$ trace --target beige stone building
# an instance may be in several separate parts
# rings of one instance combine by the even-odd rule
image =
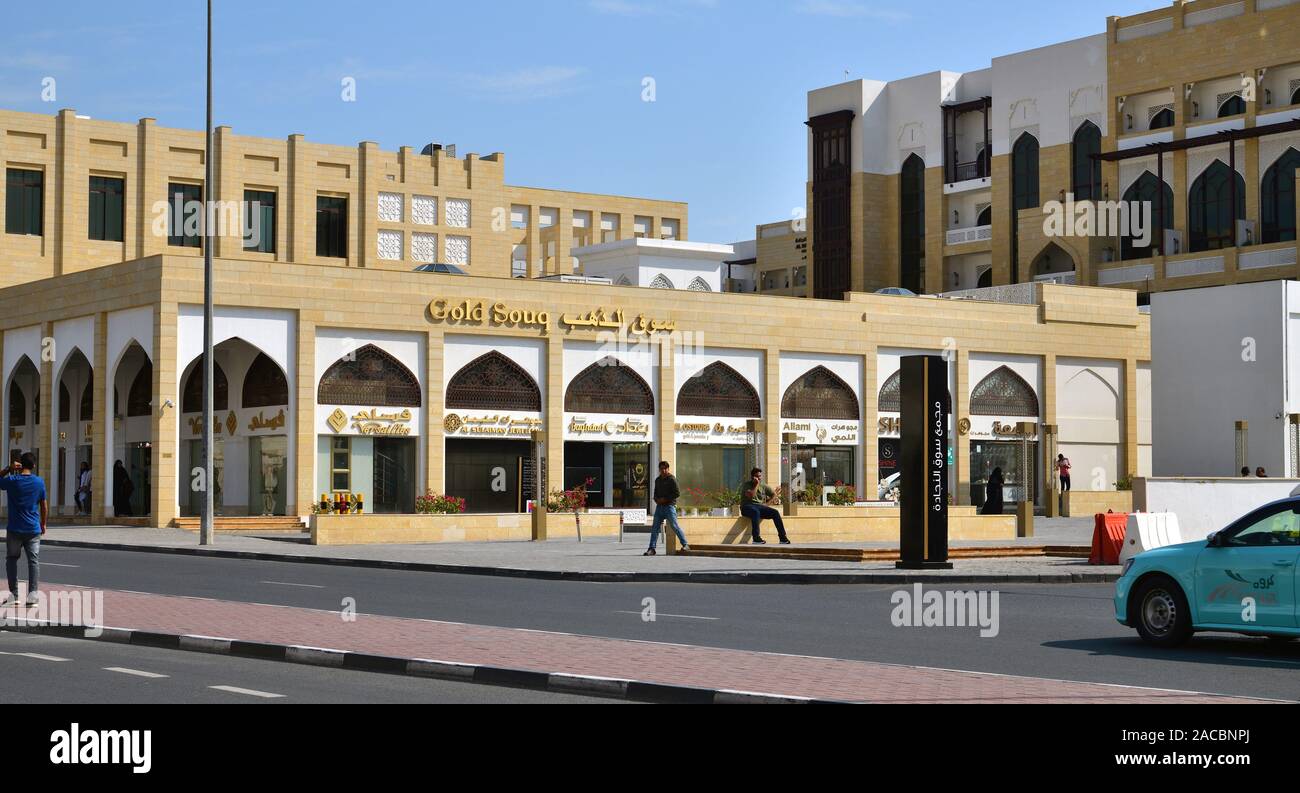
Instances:
[[[407,147],[388,153],[369,141],[354,147],[315,144],[296,134],[280,140],[239,136],[226,126],[215,130],[213,200],[221,203],[214,255],[225,259],[406,270],[423,264],[448,263],[480,276],[529,277],[573,272],[571,249],[596,242],[637,237],[687,239],[687,207],[683,203],[507,186],[504,153],[457,155],[432,143],[421,152]],[[133,124],[86,119],[66,109],[54,116],[0,111],[0,156],[7,177],[0,204],[6,227],[0,239],[0,287],[161,254],[202,257],[196,211],[205,172],[203,132],[164,128],[147,118]]]
[[[890,82],[858,80],[809,92],[808,195],[812,293],[822,298],[895,286],[930,294],[1037,281],[1126,288],[1140,293],[1297,276],[1297,169],[1300,164],[1300,3],[1295,0],[1190,0],[1129,17],[1110,17],[1098,35],[994,59],[988,69],[962,73],[941,71]],[[1077,223],[1088,212],[1120,211],[1114,202],[1149,208],[1148,236],[1131,225]],[[1074,209],[1069,225],[1047,226],[1058,204]]]

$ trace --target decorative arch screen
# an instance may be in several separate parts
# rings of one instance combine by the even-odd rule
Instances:
[[[197,363],[191,371],[186,381],[182,399],[182,412],[187,414],[203,412],[204,364],[203,356],[200,356]],[[227,376],[219,363],[214,362],[213,409],[224,411],[228,409],[229,403],[228,395],[229,391]]]
[[[59,422],[64,423],[71,421],[71,396],[65,384],[60,381],[59,390],[59,407],[58,411],[59,417]]]
[[[901,412],[901,370],[887,379],[880,391],[878,397],[878,412]]]
[[[594,413],[644,415],[654,415],[654,403],[653,392],[644,379],[629,367],[612,358],[605,358],[580,373],[570,384],[565,394],[565,411],[573,413]]]
[[[506,410],[536,412],[542,411],[539,385],[522,367],[506,356],[496,351],[492,351],[467,364],[451,380],[447,388],[446,407],[450,409],[469,410]]]
[[[15,381],[11,386],[9,392],[9,423],[11,427],[20,427],[26,425],[26,415],[27,411],[25,394]]]
[[[715,362],[684,383],[678,398],[677,415],[756,418],[761,416],[760,400],[756,389],[741,375],[725,363]]]
[[[976,386],[971,395],[970,415],[991,416],[1018,416],[1036,418],[1040,415],[1038,398],[1026,381],[1008,367],[1004,366],[994,371]]]
[[[861,414],[858,400],[851,387],[843,380],[824,366],[817,366],[797,380],[787,389],[782,400],[782,419],[860,420]]]
[[[243,383],[241,402],[242,408],[283,406],[289,404],[289,393],[287,380],[279,365],[262,352],[250,366]]]
[[[380,407],[420,407],[422,394],[418,381],[414,374],[393,356],[373,345],[366,345],[356,351],[351,360],[344,358],[333,364],[322,377],[318,390],[318,403],[332,405],[360,405]]]
[[[94,376],[92,371],[89,377],[81,396],[79,410],[79,421],[88,421],[93,420],[94,412]]]

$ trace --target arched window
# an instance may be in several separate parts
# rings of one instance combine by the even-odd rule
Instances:
[[[542,410],[540,388],[535,379],[513,360],[497,351],[492,351],[469,363],[453,376],[447,387],[446,404],[447,409],[466,410],[492,410],[538,412]]]
[[[152,397],[153,387],[152,378],[153,368],[151,362],[146,361],[137,374],[128,391],[127,408],[127,417],[151,416],[152,412]]]
[[[9,392],[9,424],[11,428],[22,427],[26,425],[27,419],[27,412],[26,397],[22,389],[18,386],[17,382],[12,382]]]
[[[696,277],[690,284],[688,288],[689,291],[700,292],[710,292],[712,291],[708,283],[701,277]]]
[[[1242,115],[1246,113],[1246,103],[1240,95],[1233,95],[1222,103],[1219,108],[1218,115],[1219,118],[1225,118],[1238,115]]]
[[[80,401],[78,418],[83,422],[93,420],[94,414],[94,392],[93,388],[94,380],[93,371],[88,378],[87,383],[82,393]]]
[[[1031,267],[1031,275],[1035,276],[1046,275],[1056,275],[1075,272],[1076,266],[1072,255],[1053,242],[1048,244],[1040,254],[1036,257]]]
[[[1102,179],[1101,174],[1101,161],[1093,156],[1101,154],[1101,130],[1092,121],[1085,121],[1075,133],[1072,149],[1073,165],[1073,189],[1076,200],[1099,200],[1101,196]]]
[[[616,285],[621,286],[632,286],[632,282],[626,274],[621,274],[617,280]]]
[[[1161,186],[1157,177],[1149,171],[1145,171],[1125,192],[1122,200],[1127,206],[1131,217],[1144,206],[1151,206],[1151,224],[1159,224],[1157,216],[1161,211],[1158,190]],[[1147,258],[1153,255],[1153,251],[1162,241],[1153,233],[1149,244],[1141,245],[1139,240],[1131,236],[1124,236],[1121,241],[1121,259],[1126,260]],[[1165,229],[1173,229],[1174,207],[1172,188],[1166,182],[1163,186],[1164,199],[1163,208],[1163,225]]]
[[[187,414],[203,412],[204,360],[201,355],[186,380],[185,387],[182,393],[182,413]],[[219,363],[214,362],[213,410],[226,411],[229,406],[229,389],[227,377]]]
[[[901,413],[901,369],[889,377],[881,389],[878,396],[878,412],[884,412]]]
[[[902,287],[920,295],[924,288],[925,244],[925,163],[917,154],[912,154],[904,162],[901,173],[901,192],[900,283]]]
[[[1175,115],[1173,110],[1169,108],[1164,108],[1157,112],[1151,119],[1149,127],[1150,130],[1155,130],[1174,127],[1175,121]]]
[[[1009,416],[1038,418],[1039,414],[1039,404],[1036,394],[1026,381],[1008,367],[1002,366],[994,371],[976,386],[971,395],[970,415],[989,416]]]
[[[64,383],[60,381],[59,388],[59,407],[58,411],[59,417],[58,422],[63,423],[71,422],[71,395]]]
[[[757,391],[749,381],[725,363],[714,362],[684,383],[678,398],[677,415],[747,418],[757,418],[761,416],[760,401]]]
[[[1297,168],[1300,164],[1300,152],[1295,148],[1289,148],[1265,173],[1262,185],[1261,218],[1261,240],[1264,244],[1297,240],[1296,220],[1296,178]]]
[[[334,363],[322,376],[318,390],[318,404],[384,407],[421,407],[422,393],[417,377],[396,358],[374,345],[366,345]]]
[[[1290,103],[1293,105],[1300,104],[1300,87],[1297,87],[1293,93],[1291,97]]]
[[[1189,215],[1190,251],[1194,252],[1235,247],[1235,220],[1245,219],[1245,183],[1240,174],[1232,172],[1222,161],[1216,160],[1192,185],[1189,200]],[[1231,205],[1233,188],[1231,180],[1235,180],[1235,211]]]
[[[977,219],[976,226],[982,227],[992,225],[992,207],[991,205],[984,208],[979,214]]]
[[[662,289],[671,290],[676,288],[670,279],[661,273],[655,277],[650,284],[650,288],[655,289]]]
[[[993,286],[993,275],[992,268],[986,268],[980,273],[977,285],[978,288],[989,288]]]
[[[858,400],[852,388],[840,377],[823,366],[817,366],[798,379],[787,389],[782,400],[782,419],[860,420],[861,414]]]
[[[259,353],[258,357],[254,360],[245,376],[242,389],[241,404],[243,408],[287,406],[289,402],[289,394],[286,376],[277,363],[263,353]]]
[[[1012,230],[1011,282],[1016,283],[1021,279],[1018,262],[1019,257],[1018,214],[1021,209],[1037,209],[1040,205],[1039,142],[1032,134],[1024,133],[1017,139],[1012,151],[1012,210],[1011,214]]]
[[[572,413],[594,413],[636,415],[654,415],[654,399],[652,390],[645,380],[630,367],[609,356],[592,365],[575,377],[568,387],[565,397],[565,411]]]

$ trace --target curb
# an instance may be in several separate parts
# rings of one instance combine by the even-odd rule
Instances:
[[[421,659],[376,655],[304,646],[244,641],[210,636],[167,634],[129,629],[104,627],[100,636],[88,636],[84,627],[28,624],[6,629],[15,632],[228,656],[366,672],[607,698],[654,704],[846,704],[835,701],[785,695],[676,685],[616,678],[610,678]]]
[[[598,583],[672,583],[769,585],[991,584],[1055,584],[1114,583],[1120,578],[1117,573],[1084,572],[1031,575],[1006,575],[984,574],[960,575],[863,573],[859,574],[826,573],[698,572],[661,573],[621,572],[577,572],[329,557],[318,557],[193,547],[139,546],[76,540],[43,540],[43,546],[248,560],[478,576]]]

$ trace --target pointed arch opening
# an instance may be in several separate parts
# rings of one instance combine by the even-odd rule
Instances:
[[[991,226],[992,224],[993,215],[992,206],[990,205],[981,210],[977,218],[976,226],[979,227]]]
[[[203,412],[204,384],[204,360],[201,355],[187,376],[182,394],[182,413],[187,414]],[[214,361],[213,410],[226,411],[229,407],[229,388],[227,376],[220,364]]]
[[[1173,229],[1174,207],[1174,198],[1172,188],[1166,183],[1162,183],[1154,173],[1146,170],[1125,192],[1121,201],[1127,205],[1130,217],[1144,206],[1152,206],[1152,224],[1163,225],[1166,230]],[[1121,239],[1121,260],[1150,258],[1159,245],[1161,241],[1153,234],[1150,240],[1143,240],[1130,235],[1124,235]],[[1163,223],[1160,222],[1161,192],[1163,192]]]
[[[1235,94],[1225,99],[1220,105],[1217,116],[1219,118],[1226,118],[1239,115],[1244,115],[1246,112],[1246,104],[1243,98],[1239,94]]]
[[[1170,108],[1163,108],[1151,117],[1149,126],[1149,130],[1156,130],[1175,127],[1175,116],[1174,111]]]
[[[127,402],[127,418],[152,416],[153,404],[153,366],[151,361],[146,360],[136,375],[128,391]]]
[[[458,410],[487,410],[540,412],[542,408],[540,388],[536,380],[518,364],[507,356],[494,350],[472,361],[457,372],[451,379],[447,387],[446,408]]]
[[[250,366],[244,378],[241,396],[241,408],[254,408],[287,406],[289,402],[289,388],[285,374],[279,365],[264,353],[259,353]]]
[[[649,288],[656,289],[671,290],[675,289],[673,282],[666,276],[662,274],[658,274],[652,281]]]
[[[1031,266],[1031,275],[1036,279],[1075,273],[1076,266],[1073,256],[1053,241],[1047,245],[1035,258]]]
[[[591,365],[576,376],[565,391],[565,411],[572,413],[591,413],[641,415],[654,415],[655,409],[653,391],[645,380],[629,366],[612,357],[607,357]]]
[[[1034,390],[1023,378],[1007,366],[1001,366],[981,381],[971,393],[970,414],[981,416],[1009,416],[1038,418],[1040,414],[1038,399]]]
[[[746,418],[757,418],[761,416],[760,400],[757,390],[744,376],[725,363],[720,361],[710,364],[684,384],[678,396],[677,415]]]
[[[924,287],[925,245],[925,164],[919,155],[913,153],[903,163],[900,179],[900,223],[900,286],[920,295]]]
[[[1245,219],[1245,183],[1240,173],[1232,170],[1222,160],[1216,160],[1194,182],[1190,191],[1189,204],[1189,217],[1190,251],[1195,252],[1231,248],[1236,246],[1236,221]],[[1235,192],[1235,207],[1232,205]]]
[[[409,369],[392,355],[374,345],[365,345],[350,355],[340,359],[330,366],[321,378],[318,389],[318,403],[324,405],[344,405],[419,408],[422,403],[422,393],[418,379]]]
[[[1297,169],[1300,165],[1300,153],[1292,146],[1266,170],[1261,189],[1261,240],[1264,244],[1297,240],[1296,215],[1296,179]]]
[[[1101,153],[1102,136],[1099,127],[1091,121],[1085,121],[1075,133],[1072,146],[1073,170],[1073,190],[1076,200],[1096,200],[1101,198],[1102,186],[1101,161],[1095,156]]]
[[[89,376],[81,395],[79,409],[79,421],[85,422],[94,420],[94,374],[92,370]]]
[[[781,417],[788,419],[811,419],[856,421],[861,419],[860,405],[855,392],[845,381],[825,366],[818,365],[796,380],[786,391],[782,398]]]
[[[688,287],[688,291],[699,292],[713,292],[707,281],[702,277],[697,277],[691,281]]]

